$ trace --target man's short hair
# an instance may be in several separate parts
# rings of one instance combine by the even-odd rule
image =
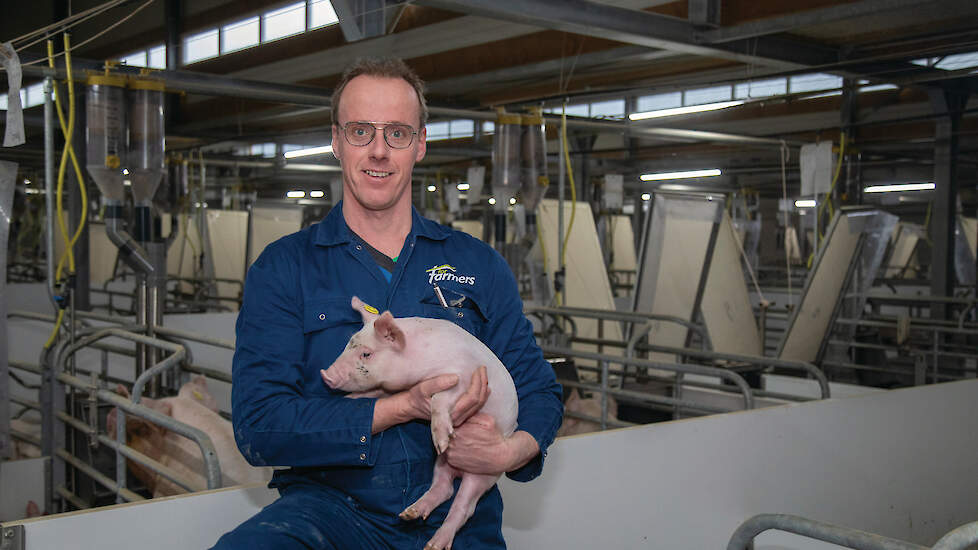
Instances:
[[[399,58],[387,57],[379,58],[361,58],[346,69],[334,90],[331,99],[331,112],[333,124],[339,125],[339,105],[341,96],[346,86],[353,78],[363,75],[388,78],[401,78],[413,87],[419,100],[420,122],[419,129],[425,125],[428,117],[428,111],[424,94],[424,83],[416,73]]]

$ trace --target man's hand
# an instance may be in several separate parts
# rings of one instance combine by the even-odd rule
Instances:
[[[458,383],[458,376],[454,374],[446,374],[427,379],[419,382],[410,388],[390,396],[378,399],[375,406],[371,431],[375,434],[392,426],[418,419],[427,420],[431,419],[431,397],[435,394],[453,387]]]
[[[473,375],[469,387],[466,392],[459,397],[454,406],[452,412],[452,425],[458,427],[484,406],[490,394],[490,390],[488,385],[487,370],[486,366],[480,366]]]
[[[539,453],[539,446],[534,438],[526,432],[518,431],[507,438],[503,437],[491,416],[480,412],[455,429],[455,434],[446,453],[446,459],[452,467],[471,473],[496,475],[519,468],[527,463]]]

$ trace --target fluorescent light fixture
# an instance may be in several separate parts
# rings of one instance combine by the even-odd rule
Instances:
[[[123,180],[124,187],[125,186],[131,186],[132,183],[131,180],[125,179],[127,180]]]
[[[460,191],[466,191],[470,189],[470,184],[468,183],[461,183],[457,184],[457,189]]]
[[[289,198],[303,198],[305,195],[305,191],[301,190],[294,190],[292,191],[288,191],[286,195],[288,199]]]
[[[495,205],[496,204],[496,200],[494,197],[490,197],[487,202],[491,205]]]
[[[516,198],[510,198],[509,201],[510,205],[515,205],[517,201]]]
[[[23,180],[25,185],[30,185],[32,180],[24,178],[26,179]]]
[[[325,146],[294,150],[284,153],[284,158],[289,159],[308,156],[332,153],[332,147],[329,145]]]
[[[665,117],[717,110],[723,109],[744,104],[745,100],[730,101],[682,107],[635,113],[629,114],[629,119],[633,121]]]
[[[865,187],[863,191],[867,193],[896,192],[907,191],[914,191],[931,190],[935,189],[935,183],[931,182],[929,183],[895,184],[893,185],[881,185]]]
[[[717,176],[721,175],[721,170],[717,169],[708,169],[706,170],[701,170],[661,173],[656,173],[644,174],[639,177],[643,181],[654,181],[680,179]]]
[[[817,206],[816,200],[811,199],[799,199],[794,202],[795,208],[813,208]]]
[[[320,198],[324,197],[324,191],[320,190],[313,190],[312,192],[311,190],[309,196],[312,198]]]
[[[427,191],[429,192],[433,192],[436,191],[436,186],[434,185],[428,185],[427,187]]]
[[[645,201],[649,201],[651,198],[651,194],[649,193],[643,193],[641,196],[641,200]]]
[[[130,171],[126,168],[125,167],[122,171],[123,175],[129,175]]]

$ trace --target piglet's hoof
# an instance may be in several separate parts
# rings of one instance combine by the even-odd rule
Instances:
[[[420,516],[420,512],[412,506],[410,506],[400,513],[399,516],[402,520],[409,521],[417,520]]]

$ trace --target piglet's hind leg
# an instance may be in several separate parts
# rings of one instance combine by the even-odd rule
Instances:
[[[442,525],[435,533],[425,546],[425,550],[450,550],[456,533],[472,515],[479,499],[498,479],[499,475],[480,475],[463,472],[461,484],[446,518]]]
[[[451,497],[454,491],[453,480],[460,475],[459,471],[448,465],[444,455],[439,455],[434,468],[432,484],[426,493],[414,503],[398,515],[402,519],[408,521],[420,518],[426,519],[433,510]]]

